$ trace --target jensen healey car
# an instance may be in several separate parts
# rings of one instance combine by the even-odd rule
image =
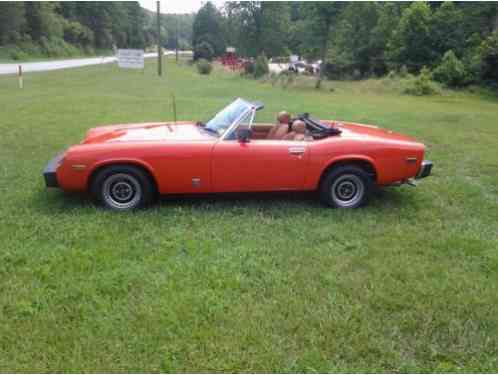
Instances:
[[[413,184],[414,180],[430,176],[433,163],[424,159],[424,145],[407,136],[374,126],[347,122],[316,119],[306,112],[293,118],[286,112],[279,113],[276,123],[257,123],[254,119],[264,104],[238,98],[206,122],[166,122],[104,126],[90,129],[80,144],[72,146],[49,162],[44,172],[46,187],[58,187],[66,191],[89,192],[106,207],[116,210],[129,210],[148,205],[159,194],[175,194],[241,192],[296,191],[317,191],[322,202],[327,206],[342,208],[356,208],[366,203],[373,188],[406,183]]]

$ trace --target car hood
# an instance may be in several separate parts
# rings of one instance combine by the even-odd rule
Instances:
[[[90,129],[87,133],[85,138],[82,143],[84,144],[99,143],[122,142],[160,141],[195,141],[214,140],[214,136],[203,130],[191,122],[178,122],[174,123],[152,123],[130,124],[122,124],[98,127]]]

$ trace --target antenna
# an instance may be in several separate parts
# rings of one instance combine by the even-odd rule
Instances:
[[[173,112],[174,122],[176,125],[177,119],[176,102],[176,101],[174,93],[171,94],[172,100],[172,106]]]

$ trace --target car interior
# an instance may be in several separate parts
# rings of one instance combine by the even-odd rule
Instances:
[[[288,112],[283,111],[278,114],[276,124],[260,123],[253,123],[251,127],[251,139],[266,140],[283,140],[306,141],[311,141],[331,135],[340,134],[340,130],[332,127],[327,121],[326,125],[310,118],[308,114],[298,115],[298,118],[292,118]]]

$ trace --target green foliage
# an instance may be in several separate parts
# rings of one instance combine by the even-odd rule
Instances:
[[[211,72],[213,68],[211,63],[208,60],[201,58],[197,60],[196,65],[197,69],[199,74],[204,75],[209,75]]]
[[[402,65],[400,69],[399,70],[399,76],[403,78],[407,77],[409,74],[409,73],[408,69],[406,65]]]
[[[433,51],[434,59],[440,59],[446,52],[451,50],[458,56],[462,56],[465,45],[465,30],[462,26],[464,22],[464,14],[461,8],[460,8],[451,1],[445,1],[433,14],[431,18],[430,33],[430,37]]]
[[[0,45],[3,45],[16,42],[20,40],[26,23],[25,16],[25,11],[24,4],[20,2],[0,2]]]
[[[331,47],[328,52],[327,61],[335,65],[342,75],[349,76],[361,76],[376,72],[380,74],[384,73],[384,68],[379,60],[382,60],[381,51],[373,39],[374,35],[371,30],[376,26],[378,17],[378,5],[372,2],[355,2],[345,7],[338,18],[337,26],[333,28],[332,37],[333,42]]]
[[[430,32],[431,18],[431,8],[424,2],[413,2],[410,6],[403,11],[401,18],[397,27],[393,34],[392,38],[388,45],[388,52],[392,61],[399,65],[405,64],[411,71],[419,71],[423,66],[430,65],[432,61],[433,55],[431,47],[431,36]]]
[[[64,25],[64,40],[70,43],[77,45],[84,46],[92,45],[94,41],[94,34],[91,29],[75,21],[66,21]]]
[[[21,61],[26,60],[30,58],[30,55],[24,51],[16,47],[14,47],[9,54],[10,58],[13,60],[17,61]]]
[[[260,78],[268,74],[269,72],[268,60],[264,54],[261,54],[256,58],[254,68],[254,77],[256,78]]]
[[[195,45],[194,50],[194,60],[200,59],[204,59],[210,61],[212,60],[215,55],[214,49],[213,48],[209,42],[205,41],[201,41],[199,44]]]
[[[34,57],[40,55],[53,57],[80,54],[83,50],[89,52],[95,49],[110,49],[114,46],[121,48],[144,48],[146,43],[145,16],[143,11],[138,2],[69,2],[21,2],[17,3],[9,2],[0,3],[0,45],[8,46],[15,43],[18,50],[11,50],[14,58]],[[32,47],[29,43],[36,43],[42,49],[35,55],[31,54]]]
[[[76,47],[70,44],[65,42],[62,38],[57,38],[47,39],[43,36],[40,40],[40,45],[44,53],[48,57],[67,57],[77,56],[81,53]]]
[[[209,44],[212,48],[214,57],[222,55],[225,51],[226,46],[222,23],[222,17],[220,13],[211,2],[208,1],[198,12],[193,22],[192,41],[194,48],[204,42]],[[202,58],[206,58],[194,54],[194,59]]]
[[[409,80],[408,84],[404,91],[407,94],[418,96],[432,95],[438,93],[439,91],[436,85],[432,80],[432,76],[430,71],[427,67],[423,67],[420,72],[418,76],[413,79]]]
[[[225,26],[230,43],[238,48],[239,52],[244,55],[254,57],[262,53],[270,57],[290,54],[288,43],[290,23],[290,7],[288,3],[284,2],[227,2],[226,9],[227,17],[225,21]]]
[[[484,40],[479,48],[480,66],[480,71],[481,79],[485,81],[492,82],[495,84],[498,84],[498,30],[497,30]]]
[[[179,50],[192,50],[192,40],[193,22],[196,14],[164,14],[162,17],[162,25],[165,29],[166,37],[163,39],[165,48],[175,50],[177,41]],[[152,14],[152,21],[155,26],[155,14]]]
[[[469,77],[464,65],[455,55],[451,49],[450,51],[446,52],[441,62],[438,67],[434,70],[433,75],[434,79],[448,86],[453,87],[459,87],[464,85],[469,82]]]

